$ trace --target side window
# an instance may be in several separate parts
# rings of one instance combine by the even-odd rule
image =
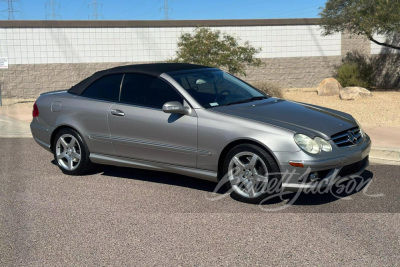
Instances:
[[[124,103],[148,107],[161,109],[163,105],[167,102],[172,101],[177,101],[183,104],[183,99],[170,85],[158,78],[152,76],[140,74],[126,74],[123,82],[120,101]]]
[[[117,74],[115,75],[111,75],[105,76],[97,80],[93,83],[84,91],[82,95],[86,97],[103,100],[112,101],[118,101],[119,98],[120,86],[122,79],[123,74]]]

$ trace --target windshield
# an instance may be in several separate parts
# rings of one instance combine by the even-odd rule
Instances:
[[[174,79],[199,103],[205,108],[210,108],[220,106],[249,102],[266,98],[268,97],[264,94],[242,81],[229,74],[217,69],[213,69],[209,70],[200,70],[169,73],[170,76]]]

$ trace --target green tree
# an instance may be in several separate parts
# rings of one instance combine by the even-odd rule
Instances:
[[[245,68],[247,65],[252,66],[260,66],[262,61],[254,56],[262,50],[259,48],[255,48],[247,42],[240,46],[238,39],[225,33],[221,33],[220,31],[213,31],[208,28],[197,28],[193,34],[187,33],[181,35],[178,42],[178,49],[175,58],[170,61],[175,62],[182,62],[205,65],[214,67],[227,69],[231,74],[237,74],[246,75]]]
[[[337,32],[348,32],[352,34],[363,35],[376,44],[391,48],[400,50],[400,48],[397,43],[380,42],[374,39],[374,34],[380,34],[388,36],[392,36],[400,33],[400,0],[328,0],[320,13],[325,36]]]

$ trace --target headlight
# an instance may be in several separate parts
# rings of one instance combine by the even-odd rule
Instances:
[[[311,138],[306,135],[302,134],[296,134],[294,137],[294,139],[297,145],[302,149],[307,152],[312,154],[316,154],[320,153],[320,148],[318,144]]]
[[[293,137],[297,145],[303,150],[309,153],[313,154],[317,154],[321,152],[322,151],[327,152],[331,152],[332,148],[329,142],[320,137],[317,137],[313,139],[310,137],[306,135],[302,134],[297,134]]]
[[[318,145],[322,151],[329,152],[333,151],[332,150],[332,148],[329,142],[328,142],[322,138],[318,137],[317,136],[314,140]]]

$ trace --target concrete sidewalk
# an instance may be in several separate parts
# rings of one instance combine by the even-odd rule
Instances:
[[[30,128],[30,123],[12,118],[8,116],[4,115],[0,115],[0,137],[13,138],[17,137],[28,138],[32,138],[32,136]]]
[[[377,126],[366,126],[362,128],[372,138],[372,147],[370,157],[371,161],[377,163],[400,165],[400,128]],[[32,138],[29,123],[25,120],[19,120],[6,115],[0,115],[0,137],[13,138],[17,137],[24,138]]]
[[[372,143],[372,147],[370,155],[370,158],[374,160],[379,163],[392,164],[400,164],[400,128],[395,127],[377,126],[366,126],[362,129],[371,137]]]

